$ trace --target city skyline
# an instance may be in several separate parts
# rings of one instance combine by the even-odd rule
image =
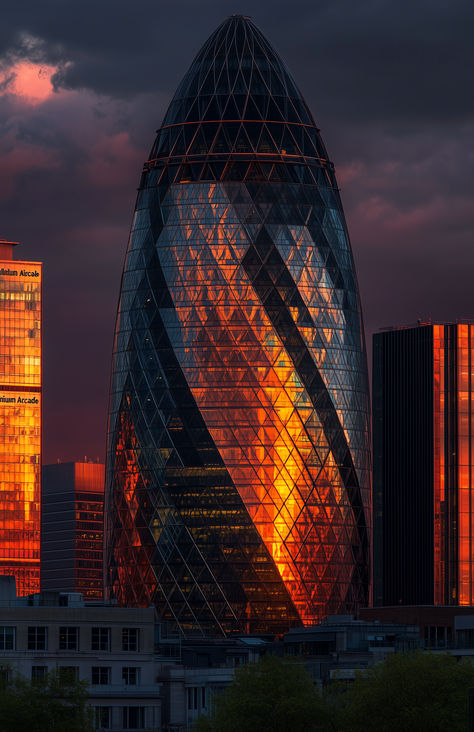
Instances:
[[[22,241],[22,257],[45,263],[45,461],[103,456],[111,347],[119,279],[139,166],[146,155],[153,130],[158,128],[174,87],[198,49],[198,38],[204,37],[227,15],[241,9],[230,3],[196,8],[182,2],[160,15],[149,3],[141,2],[141,20],[129,17],[126,4],[115,4],[112,21],[95,12],[96,28],[83,27],[84,5],[64,4],[69,16],[52,2],[57,21],[48,24],[49,13],[9,9],[2,35],[3,68],[1,110],[6,123],[0,131],[0,152],[6,173],[0,186],[1,236]],[[344,199],[358,273],[367,335],[381,326],[415,321],[419,316],[447,320],[470,317],[469,271],[473,261],[469,249],[472,238],[470,143],[472,107],[465,75],[472,64],[469,30],[473,11],[462,1],[443,9],[440,4],[411,3],[406,15],[382,2],[376,9],[339,2],[313,8],[301,1],[289,10],[278,4],[269,15],[264,4],[251,14],[296,76],[331,151]],[[185,9],[190,25],[181,31],[182,47],[169,47]],[[53,94],[49,78],[52,73],[58,92]]]

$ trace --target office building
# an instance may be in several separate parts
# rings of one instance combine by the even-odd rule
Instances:
[[[116,327],[109,418],[106,502],[106,541],[107,593],[123,604],[156,605],[161,620],[174,623],[183,633],[284,632],[289,626],[314,623],[323,616],[367,605],[369,597],[370,497],[369,415],[366,358],[358,291],[349,240],[333,168],[313,117],[284,64],[254,24],[244,16],[232,16],[217,29],[199,52],[173,98],[143,171],[124,270]]]
[[[156,679],[158,670],[154,658],[154,608],[120,608],[98,604],[86,605],[80,593],[61,593],[47,592],[19,598],[15,596],[15,582],[6,582],[7,578],[0,578],[0,670],[3,680],[8,680],[19,674],[28,680],[40,681],[49,673],[56,673],[61,681],[73,678],[88,681],[88,704],[92,707],[96,730],[108,729],[120,732],[127,730],[161,730],[160,684]]]
[[[13,259],[13,250],[17,243],[1,240],[0,245],[0,575],[15,575],[19,595],[25,595],[39,590],[40,578],[40,511],[41,489],[41,427],[42,347],[41,334],[42,312],[42,263],[17,260]]]
[[[473,409],[474,405],[474,325],[467,323],[421,323],[413,327],[391,329],[374,335],[373,388],[374,481],[374,603],[381,606],[412,605],[473,605],[474,596],[474,461],[472,452],[474,435]]]
[[[90,462],[71,462],[47,465],[43,467],[41,586],[42,591],[52,590],[56,591],[81,593],[86,600],[103,600],[103,514],[104,492],[104,464]]]

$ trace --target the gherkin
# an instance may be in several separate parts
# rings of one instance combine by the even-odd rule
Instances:
[[[156,605],[161,620],[169,620],[184,633],[282,632],[292,625],[313,623],[328,613],[349,612],[368,603],[370,534],[369,413],[366,359],[359,298],[349,240],[333,169],[311,113],[281,59],[249,19],[233,15],[216,30],[198,54],[172,100],[143,171],[124,269],[116,327],[109,418],[106,515],[107,592],[123,604]]]

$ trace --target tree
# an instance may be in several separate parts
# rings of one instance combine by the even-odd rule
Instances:
[[[214,710],[209,718],[201,717],[195,726],[196,732],[275,732],[325,732],[333,729],[330,720],[330,709],[315,687],[304,666],[300,661],[279,658],[272,655],[265,655],[256,663],[245,664],[236,670],[234,680],[224,692],[214,698]]]
[[[11,682],[4,682],[0,688],[0,732],[89,732],[93,731],[92,720],[92,711],[87,705],[87,682],[71,679],[64,682],[55,672],[47,675],[44,680],[31,682],[19,676],[14,677]]]
[[[342,727],[345,732],[430,732],[464,732],[468,728],[469,708],[469,689],[474,687],[474,667],[470,660],[459,661],[447,654],[435,654],[418,651],[413,653],[396,653],[389,656],[385,661],[374,666],[358,676],[353,684],[342,697],[345,708],[342,717]]]

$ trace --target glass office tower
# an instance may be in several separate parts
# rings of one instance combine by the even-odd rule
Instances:
[[[156,605],[161,617],[188,633],[280,632],[295,624],[314,622],[328,613],[351,611],[368,603],[370,526],[369,417],[366,359],[358,291],[350,245],[333,168],[309,109],[280,58],[248,18],[233,15],[218,28],[198,54],[172,100],[143,171],[124,269],[116,327],[109,415],[106,505],[106,590],[123,604]]]
[[[43,466],[42,500],[41,577],[41,591],[81,592],[86,600],[103,600],[103,515],[105,470],[103,464],[85,461],[53,464]]]
[[[374,335],[373,403],[374,417],[374,600],[375,605],[472,605],[474,601],[474,462],[472,450],[474,445],[474,325],[460,322],[449,324],[421,323],[417,326],[390,330]]]
[[[42,274],[42,263],[13,260],[13,248],[16,243],[0,240],[0,574],[14,575],[19,596],[40,591],[40,508],[41,486],[41,387],[42,381],[41,338],[42,304],[41,300]]]

